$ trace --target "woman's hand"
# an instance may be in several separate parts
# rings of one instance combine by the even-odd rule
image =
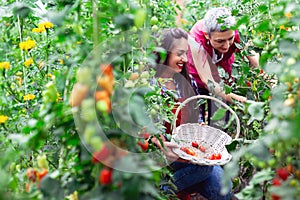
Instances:
[[[226,96],[226,100],[230,102],[234,102],[231,100],[233,99],[240,102],[244,103],[247,99],[246,97],[242,96],[232,93],[231,93],[227,95]]]
[[[167,160],[170,162],[178,161],[179,162],[189,162],[189,161],[179,158],[179,156],[175,153],[174,153],[172,149],[175,148],[179,148],[179,147],[176,143],[172,143],[167,141],[166,142],[163,136],[161,136],[163,143],[163,147],[161,144],[159,140],[155,137],[154,137],[151,139],[152,143],[156,145],[164,154],[165,155]]]
[[[172,148],[179,148],[179,146],[177,144],[169,142],[164,142],[164,147],[162,149],[163,153],[165,154],[166,158],[169,162],[173,162],[179,159],[179,156],[172,151]]]

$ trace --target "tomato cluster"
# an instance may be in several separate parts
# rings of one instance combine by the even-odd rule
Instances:
[[[193,141],[192,144],[192,146],[198,149],[202,152],[205,152],[206,150],[204,146],[198,144],[197,142]]]
[[[179,149],[190,155],[195,156],[196,156],[196,154],[191,148],[187,147],[182,147]]]
[[[287,167],[281,167],[276,170],[276,172],[277,176],[273,178],[272,182],[272,186],[277,187],[281,186],[282,182],[282,181],[286,181],[292,172],[293,170],[292,165],[288,165]],[[271,193],[272,200],[280,200],[281,198],[282,197],[274,193]]]
[[[220,160],[222,157],[221,153],[216,153],[212,154],[209,158],[208,156],[208,159],[213,160]]]

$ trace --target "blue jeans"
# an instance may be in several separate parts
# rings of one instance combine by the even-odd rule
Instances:
[[[183,190],[188,193],[198,192],[203,196],[209,200],[226,200],[230,199],[231,195],[231,191],[224,196],[220,194],[221,190],[221,181],[223,173],[223,170],[221,166],[204,166],[196,165],[189,163],[175,162],[171,165],[175,172],[173,175],[174,179],[174,183],[177,187],[178,192],[183,191]],[[229,184],[232,185],[231,181]]]

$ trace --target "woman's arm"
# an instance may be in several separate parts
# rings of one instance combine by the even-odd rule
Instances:
[[[259,53],[254,52],[256,51],[251,50],[250,52],[252,55],[247,56],[248,61],[249,59],[250,66],[254,67],[258,67],[259,65]]]
[[[151,138],[151,142],[157,146],[164,154],[169,162],[175,162],[173,161],[182,162],[189,162],[189,161],[179,158],[179,156],[171,150],[174,148],[178,148],[178,145],[174,143],[169,142],[165,140],[164,136],[161,135],[162,141],[163,142],[163,146],[162,147],[160,140],[155,137]]]
[[[217,70],[215,65],[213,64],[212,63],[207,52],[206,53],[204,49],[195,48],[195,46],[190,45],[191,49],[192,56],[194,63],[195,66],[200,78],[207,87],[208,90],[211,90],[212,88],[208,88],[208,84],[210,80],[212,82],[214,87],[212,92],[225,100],[231,102],[232,104],[233,100],[233,99],[241,102],[245,102],[248,98],[232,93],[226,94],[222,88],[221,88],[220,84],[215,81],[215,80],[220,78],[218,77],[214,78],[212,75],[212,69],[210,68],[215,68],[215,70]]]

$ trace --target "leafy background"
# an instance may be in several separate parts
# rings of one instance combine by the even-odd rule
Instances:
[[[138,142],[144,142],[140,135],[146,132],[155,135],[163,131],[159,121],[153,121],[146,131],[143,127],[152,119],[173,120],[169,109],[170,99],[165,99],[160,96],[159,89],[149,85],[149,80],[154,74],[143,72],[154,58],[151,53],[155,47],[155,34],[164,28],[179,26],[188,31],[197,20],[201,18],[210,7],[229,6],[238,20],[237,27],[242,36],[242,48],[250,39],[252,43],[247,50],[242,51],[242,55],[248,55],[251,48],[260,53],[260,66],[257,70],[250,68],[242,56],[237,57],[234,67],[235,83],[231,86],[224,86],[227,92],[233,91],[248,97],[249,101],[243,105],[237,104],[232,106],[241,119],[243,132],[240,139],[232,143],[228,148],[233,156],[233,160],[225,166],[225,179],[233,179],[233,189],[238,199],[276,199],[278,195],[283,199],[296,199],[300,194],[299,132],[300,128],[299,50],[300,46],[299,17],[299,4],[298,0],[266,1],[245,0],[241,1],[212,1],[190,0],[182,10],[182,18],[175,22],[176,10],[181,8],[172,1],[102,1],[66,0],[40,1],[2,1],[0,9],[1,36],[0,51],[0,86],[1,90],[0,107],[1,179],[0,195],[2,199],[112,199],[116,197],[126,199],[168,199],[171,194],[165,194],[160,189],[160,185],[169,184],[165,177],[170,175],[169,169],[158,166],[166,160],[154,160],[143,154]],[[139,154],[128,154],[117,158],[110,154],[118,162],[105,164],[92,162],[92,154],[108,146],[109,141]],[[105,102],[94,97],[96,91],[110,91],[109,87],[102,82],[107,75],[98,65],[112,63],[114,81],[108,83],[114,86],[114,92]],[[77,84],[90,86],[79,106],[70,106],[70,97],[73,87]],[[112,181],[105,183],[99,179],[103,171],[108,169],[112,171]],[[40,33],[31,31],[44,22],[51,22],[53,26]],[[21,50],[19,43],[34,39],[35,45],[26,50]],[[160,155],[151,143],[146,152]],[[133,173],[109,168],[132,169],[142,173]],[[29,169],[37,171],[37,175],[28,175]],[[32,180],[36,176],[41,176],[46,168],[46,176]],[[100,129],[93,128],[96,124],[100,124]],[[106,106],[112,106],[112,113]],[[121,109],[126,107],[139,109]],[[287,177],[283,176],[283,172],[287,172]],[[125,124],[118,124],[117,119]]]

